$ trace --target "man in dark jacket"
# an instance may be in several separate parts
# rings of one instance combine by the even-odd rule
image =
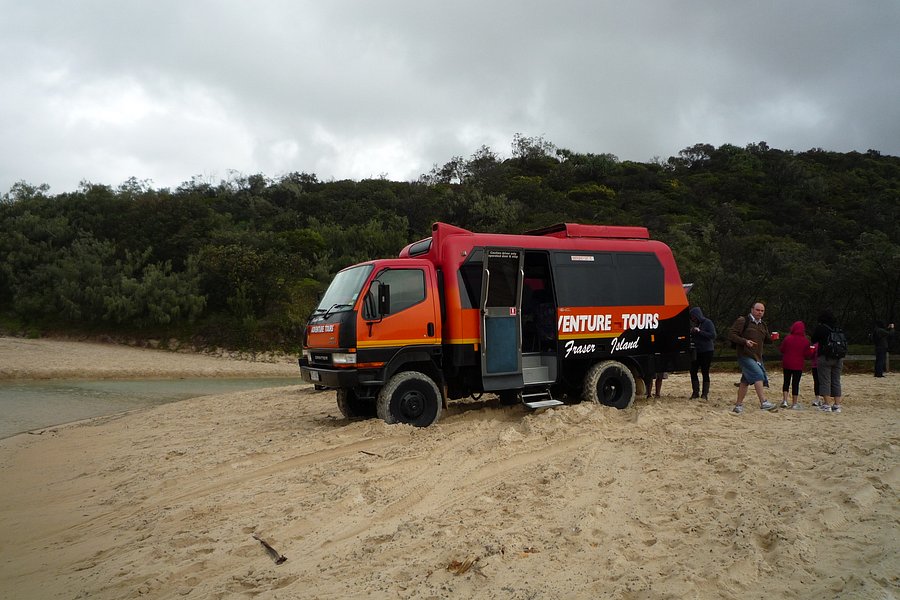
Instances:
[[[772,410],[776,405],[765,399],[764,388],[768,381],[762,357],[764,343],[770,336],[767,326],[762,319],[765,312],[765,307],[761,302],[757,302],[752,307],[749,315],[737,319],[730,328],[728,338],[736,347],[738,363],[741,369],[742,375],[738,388],[737,399],[733,412],[739,414],[743,412],[743,402],[749,386],[753,386],[760,403],[760,409],[765,410]]]
[[[877,321],[873,333],[873,338],[875,349],[875,377],[884,377],[884,372],[886,368],[889,340],[895,333],[895,325],[892,323],[886,327],[883,322]]]
[[[714,323],[704,316],[700,307],[694,307],[690,309],[691,331],[691,339],[693,344],[694,352],[690,368],[692,391],[691,399],[701,398],[707,401],[710,385],[709,371],[714,351],[714,343],[717,333]],[[702,372],[702,391],[701,393],[698,371]]]

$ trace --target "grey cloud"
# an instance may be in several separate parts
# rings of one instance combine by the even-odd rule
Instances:
[[[815,146],[841,151],[874,149],[900,155],[900,79],[895,76],[900,57],[900,4],[892,0],[852,3],[823,0],[757,3],[687,0],[680,2],[478,2],[434,3],[412,2],[176,2],[132,3],[86,0],[79,3],[1,0],[0,53],[0,128],[12,142],[0,149],[0,192],[19,180],[50,184],[53,192],[72,190],[81,179],[116,185],[131,176],[172,187],[197,175],[223,176],[230,170],[274,176],[293,170],[316,173],[321,179],[387,176],[409,180],[456,155],[469,156],[483,144],[506,156],[513,134],[539,135],[561,147],[643,161],[672,155],[699,142],[744,144],[765,140],[772,146],[802,151]]]

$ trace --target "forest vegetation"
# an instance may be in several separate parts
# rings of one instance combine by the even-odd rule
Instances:
[[[817,149],[801,152],[771,148],[764,141],[746,146],[697,144],[667,159],[644,163],[620,160],[612,154],[584,154],[560,148],[542,138],[516,135],[509,159],[484,146],[467,158],[453,157],[411,183],[383,179],[321,181],[313,174],[294,172],[273,179],[261,174],[231,176],[215,184],[198,177],[175,188],[154,189],[151,183],[131,178],[117,187],[83,181],[76,192],[50,194],[48,186],[19,182],[0,197],[0,331],[16,335],[73,334],[168,339],[243,349],[297,351],[307,317],[335,272],[357,261],[396,255],[405,244],[429,236],[432,223],[440,220],[475,231],[516,233],[562,222],[647,226],[652,236],[672,246],[683,280],[694,284],[688,299],[713,319],[721,332],[755,300],[765,301],[769,326],[785,332],[796,319],[812,324],[823,309],[832,309],[853,342],[865,343],[874,321],[896,322],[900,305],[900,158],[873,151],[841,153]]]

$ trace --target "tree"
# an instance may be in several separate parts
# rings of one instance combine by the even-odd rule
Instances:
[[[866,332],[873,321],[880,320],[894,322],[900,311],[900,243],[891,240],[883,231],[870,231],[860,234],[852,249],[843,256],[837,265],[836,274],[839,293],[852,301],[845,308],[850,321],[859,323],[859,333]]]

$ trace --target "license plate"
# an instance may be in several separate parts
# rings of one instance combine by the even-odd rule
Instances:
[[[320,381],[321,379],[320,373],[318,372],[311,371],[310,373],[310,377],[311,381]]]

